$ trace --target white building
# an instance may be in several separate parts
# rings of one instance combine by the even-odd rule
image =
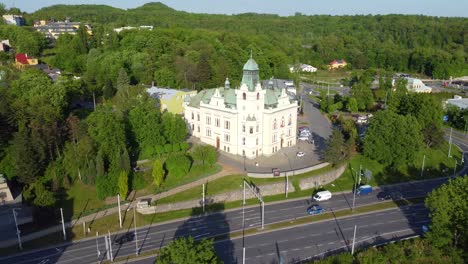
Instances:
[[[274,87],[262,88],[259,77],[259,67],[251,57],[243,67],[243,76],[240,87],[236,89],[231,88],[227,78],[224,87],[203,90],[193,97],[187,97],[184,103],[184,115],[192,135],[198,138],[203,142],[214,146],[218,149],[229,153],[244,156],[251,159],[261,155],[270,156],[282,148],[296,145],[297,110],[298,105],[294,95],[286,92],[286,89]]]
[[[318,69],[310,65],[306,64],[298,64],[300,65],[292,66],[290,68],[290,73],[298,71],[303,72],[310,72],[310,73],[318,71],[316,70]]]
[[[468,98],[462,98],[461,96],[455,95],[453,99],[448,99],[446,102],[446,106],[451,105],[455,106],[463,110],[468,108]]]
[[[7,14],[2,16],[5,23],[5,24],[10,25],[23,26],[24,24],[24,18],[22,16],[18,15],[11,15]]]

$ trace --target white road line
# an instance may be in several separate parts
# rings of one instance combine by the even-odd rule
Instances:
[[[334,242],[329,242],[328,244],[330,245],[336,243]]]

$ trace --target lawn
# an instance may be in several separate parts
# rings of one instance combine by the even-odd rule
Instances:
[[[343,79],[345,78],[349,78],[351,75],[351,71],[337,70],[333,71],[323,70],[318,70],[317,72],[309,74],[302,74],[301,76],[303,80],[305,79],[309,80],[313,82],[339,82]]]
[[[90,210],[104,207],[105,203],[97,198],[97,195],[95,187],[86,185],[79,181],[76,181],[66,192],[62,193],[62,198],[59,202],[58,207],[64,208],[64,218],[76,218],[81,215],[89,214]]]

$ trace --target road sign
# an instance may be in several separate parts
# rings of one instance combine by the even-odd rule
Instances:
[[[372,178],[372,172],[368,169],[366,167],[364,174],[368,181],[369,180]]]
[[[443,121],[446,122],[449,120],[449,116],[448,115],[444,115],[443,117]]]

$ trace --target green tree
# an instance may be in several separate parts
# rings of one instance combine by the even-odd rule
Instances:
[[[218,155],[216,150],[213,146],[207,145],[199,145],[195,147],[191,153],[192,159],[196,162],[201,162],[203,166],[204,165],[207,165],[211,167],[217,162]]]
[[[128,192],[128,172],[124,171],[121,171],[119,175],[118,182],[119,193],[122,199],[125,200],[127,196]]]
[[[357,112],[358,110],[358,105],[356,99],[354,97],[350,97],[348,101],[347,102],[346,107],[347,111],[353,113],[353,112]]]
[[[191,165],[191,161],[189,157],[183,154],[174,154],[176,155],[171,155],[165,162],[165,167],[168,172],[169,176],[180,178],[184,176],[189,172]]]
[[[425,204],[428,209],[429,207],[431,221],[430,230],[427,236],[433,246],[442,249],[450,248],[451,246],[462,249],[468,248],[468,191],[468,177],[464,177],[458,177],[454,179],[450,179],[449,182],[432,191],[426,199]]]
[[[385,110],[377,113],[373,118],[366,133],[366,136],[364,140],[364,154],[367,156],[384,164],[391,165],[400,165],[408,162],[412,162],[416,154],[422,145],[422,137],[420,131],[420,127],[416,119],[412,115],[402,116],[397,114],[389,110]]]
[[[164,179],[165,171],[164,171],[162,162],[158,159],[154,161],[152,173],[153,181],[156,187],[159,187],[162,183]]]
[[[38,182],[33,185],[34,195],[34,197],[33,204],[39,207],[51,207],[56,203],[56,199],[53,192],[50,191],[46,189],[46,187],[40,182]]]
[[[170,242],[168,246],[162,249],[159,256],[155,262],[159,264],[183,264],[190,263],[197,264],[218,263],[222,263],[217,257],[215,253],[213,244],[213,240],[203,239],[199,241],[194,241],[193,237],[184,238],[186,237],[182,237],[174,240]]]
[[[325,159],[329,162],[334,165],[336,165],[340,163],[344,160],[345,160],[348,154],[348,150],[347,150],[343,136],[343,134],[337,129],[333,129],[332,133],[327,141],[327,147],[325,151],[324,150]]]

